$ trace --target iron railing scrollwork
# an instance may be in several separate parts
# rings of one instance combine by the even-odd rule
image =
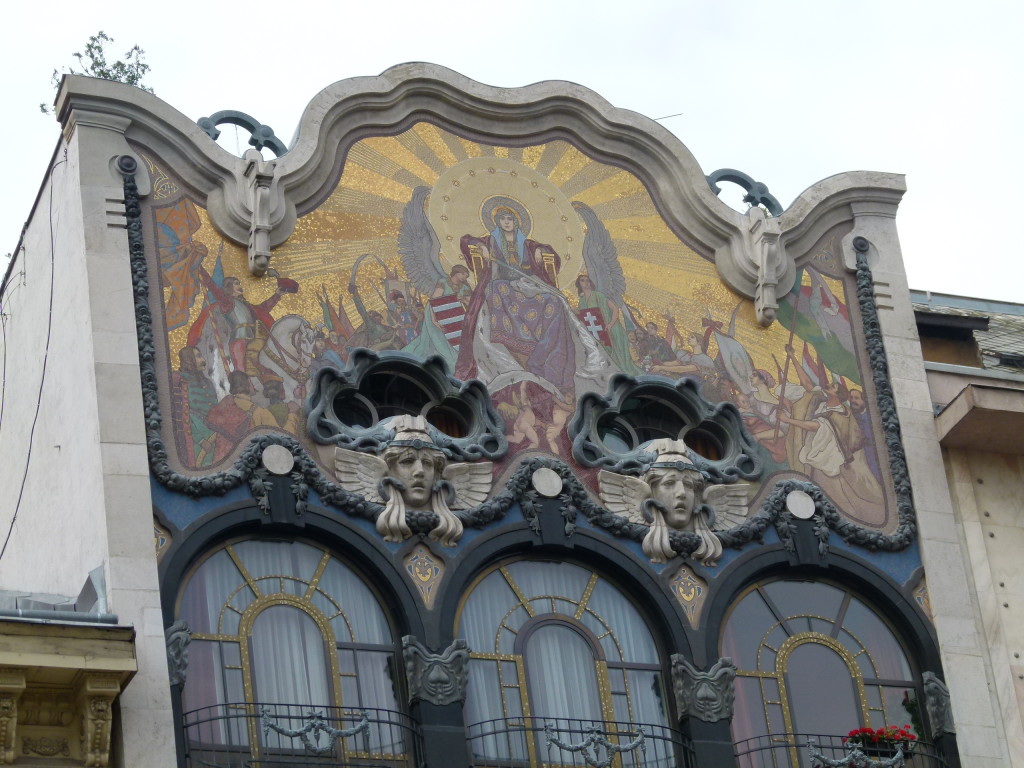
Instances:
[[[658,724],[543,717],[520,717],[490,720],[472,724],[466,728],[471,764],[474,768],[621,768],[697,768],[691,742],[683,733],[665,725]]]
[[[780,733],[760,736],[740,741],[734,745],[737,768],[810,768],[823,763],[812,761],[809,744],[813,744],[814,753],[826,759],[840,764],[850,756],[850,746],[840,735],[802,734],[786,734]],[[913,758],[906,763],[914,768],[949,768],[944,756],[936,745],[918,740],[913,747]],[[882,748],[861,747],[866,763],[848,762],[844,764],[849,768],[882,768],[895,754],[895,749],[890,752]]]
[[[186,768],[270,768],[274,766],[328,766],[346,768],[421,768],[423,761],[422,735],[417,724],[407,714],[385,709],[349,709],[325,706],[308,706],[268,703],[238,703],[211,706],[191,711],[183,716]]]

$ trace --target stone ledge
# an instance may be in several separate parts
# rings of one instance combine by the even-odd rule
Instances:
[[[108,766],[110,761],[110,740],[114,701],[137,670],[134,627],[48,620],[0,618],[0,765],[37,765]]]

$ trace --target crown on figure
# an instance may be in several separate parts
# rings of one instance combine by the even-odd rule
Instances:
[[[656,453],[657,458],[655,462],[651,464],[651,469],[676,469],[682,471],[692,471],[706,477],[707,473],[692,460],[692,453],[684,441],[664,438],[651,441],[646,448]]]
[[[411,447],[418,450],[427,449],[443,453],[442,449],[436,445],[428,430],[428,423],[422,415],[413,416],[409,415],[400,415],[392,418],[388,425],[395,430],[395,437],[387,443],[387,447]]]

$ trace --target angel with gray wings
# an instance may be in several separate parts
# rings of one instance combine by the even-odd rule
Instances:
[[[715,566],[722,553],[722,544],[714,532],[730,529],[744,520],[747,510],[747,484],[708,485],[705,477],[689,456],[689,450],[681,440],[660,439],[652,442],[648,447],[657,453],[657,459],[641,479],[602,470],[598,475],[600,497],[610,511],[628,517],[631,521],[649,526],[649,531],[642,543],[643,552],[655,563],[664,563],[676,555],[670,541],[671,529],[696,533],[701,543],[689,556],[709,566]]]
[[[465,318],[465,312],[473,292],[469,282],[471,274],[467,265],[455,264],[447,275],[442,268],[438,258],[440,243],[425,213],[431,188],[420,186],[414,189],[412,197],[404,208],[398,246],[408,278],[418,292],[429,297],[419,335],[405,351],[422,358],[437,355],[445,359],[451,370],[455,369]]]
[[[464,531],[462,522],[451,510],[469,508],[485,501],[492,484],[492,462],[462,463],[448,463],[446,455],[433,441],[428,431],[426,420],[421,416],[396,416],[389,424],[396,434],[379,456],[338,448],[335,453],[335,467],[339,482],[343,487],[368,499],[386,505],[376,521],[376,530],[389,542],[399,542],[413,535],[405,516],[410,511],[432,511],[438,515],[438,523],[428,534],[444,546],[454,547]]]

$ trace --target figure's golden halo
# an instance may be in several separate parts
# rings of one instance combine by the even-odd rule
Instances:
[[[530,167],[506,158],[486,156],[467,159],[452,166],[440,176],[432,189],[428,205],[429,220],[440,241],[440,260],[445,273],[456,264],[465,264],[459,248],[461,238],[468,234],[480,237],[492,232],[496,226],[495,211],[503,207],[513,211],[520,229],[526,237],[552,246],[561,258],[563,264],[556,280],[560,289],[570,288],[583,267],[582,250],[584,235],[582,224],[566,195],[545,176]]]

